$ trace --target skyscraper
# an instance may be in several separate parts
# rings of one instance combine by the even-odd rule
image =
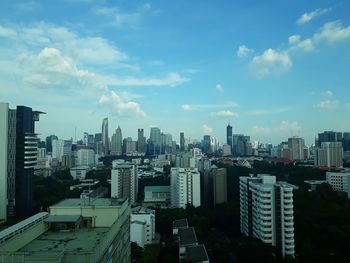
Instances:
[[[337,168],[343,166],[343,156],[344,152],[343,151],[342,142],[321,142],[321,147],[316,149],[315,164],[316,166],[327,167],[333,167]]]
[[[122,155],[123,151],[122,153],[122,143],[123,145],[122,140],[123,142],[122,135],[122,131],[119,125],[116,131],[116,154],[118,155]]]
[[[324,142],[341,142],[342,140],[342,134],[341,132],[327,131],[322,132],[324,133],[319,133],[317,138],[316,141],[315,145],[320,148],[323,141]]]
[[[229,123],[228,126],[226,128],[226,132],[227,144],[230,145],[231,149],[231,153],[232,151],[233,142],[232,137],[233,133],[232,132],[232,125],[231,127]]]
[[[109,154],[109,144],[108,127],[108,118],[106,118],[103,120],[102,127],[102,139],[103,151],[103,155],[106,156]]]
[[[293,138],[288,138],[288,147],[291,161],[292,160],[303,160],[305,159],[304,154],[304,150],[305,146],[304,139],[297,137],[291,137]]]
[[[157,127],[151,127],[150,134],[150,138],[149,143],[150,141],[149,149],[149,153],[152,154],[159,154],[161,149],[161,132],[159,128]]]
[[[33,185],[34,168],[37,163],[37,147],[38,139],[35,133],[35,121],[39,121],[39,115],[43,112],[33,111],[31,108],[23,106],[17,106],[16,115],[16,162],[15,160],[16,177],[15,181],[16,185],[16,214],[18,219],[29,217],[32,213]]]
[[[9,107],[7,103],[0,103],[0,127],[1,131],[0,136],[0,221],[7,221],[7,206],[8,202],[7,193],[7,186],[8,174],[7,170],[8,164],[8,131],[9,119],[8,121],[9,115]]]
[[[144,129],[140,128],[139,130],[138,128],[138,132],[137,147],[137,151],[140,153],[145,153],[146,151],[146,138],[144,136]]]
[[[181,152],[185,151],[185,141],[184,132],[180,132],[180,150]]]

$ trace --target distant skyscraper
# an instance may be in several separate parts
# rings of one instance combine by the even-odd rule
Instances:
[[[201,174],[201,184],[202,200],[205,206],[210,207],[214,206],[214,205],[222,203],[227,202],[227,173],[226,168],[216,168],[214,169],[208,170]]]
[[[157,127],[151,127],[150,134],[150,138],[149,153],[152,154],[159,154],[161,149],[161,132],[159,128]]]
[[[323,141],[324,142],[342,142],[342,134],[341,132],[327,131],[322,132],[324,133],[319,133],[317,138],[316,141],[316,146],[320,148]]]
[[[180,132],[180,151],[183,151],[181,152],[185,151],[185,141],[184,132]]]
[[[344,152],[343,151],[342,142],[321,142],[321,147],[316,149],[315,164],[316,166],[327,167],[334,167],[338,168],[343,166],[343,156]]]
[[[138,132],[137,147],[137,151],[140,153],[145,153],[146,151],[146,138],[144,136],[144,129],[140,128],[139,130],[138,128]]]
[[[47,153],[52,153],[52,142],[54,139],[58,139],[58,137],[54,135],[49,135],[51,136],[46,137],[46,149]]]
[[[350,132],[344,132],[343,135],[343,150],[347,152],[350,151]]]
[[[7,210],[8,200],[7,196],[8,180],[8,134],[9,119],[8,121],[9,115],[9,105],[6,103],[0,103],[0,131],[1,129],[0,138],[0,222],[4,220],[5,222],[7,219]]]
[[[116,154],[118,155],[122,155],[123,151],[122,153],[122,140],[123,142],[122,135],[122,131],[119,125],[116,131]]]
[[[103,120],[102,127],[102,138],[103,148],[103,152],[104,156],[107,156],[109,153],[109,144],[108,127],[108,118],[106,118]]]
[[[288,138],[288,146],[290,158],[292,160],[303,160],[305,159],[304,154],[304,150],[305,146],[304,139],[297,137],[291,137],[293,138]]]
[[[232,132],[232,125],[231,127],[229,123],[228,126],[226,128],[226,132],[227,144],[230,145],[231,149],[231,153],[232,151],[233,142],[232,137],[233,133]]]

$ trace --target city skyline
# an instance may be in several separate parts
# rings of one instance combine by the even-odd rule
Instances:
[[[317,133],[329,130],[345,132],[350,130],[350,124],[344,121],[350,112],[349,78],[347,70],[350,66],[350,19],[348,15],[350,4],[344,1],[319,1],[315,4],[297,0],[287,4],[280,1],[273,1],[269,4],[253,1],[249,5],[242,1],[225,1],[218,5],[204,0],[200,5],[193,3],[164,3],[160,1],[138,2],[112,1],[77,1],[63,0],[49,6],[43,1],[11,1],[2,4],[0,24],[0,93],[1,101],[10,103],[10,107],[25,105],[47,113],[37,125],[37,131],[43,138],[53,133],[64,139],[74,137],[76,128],[78,139],[86,132],[93,133],[100,132],[101,122],[105,117],[109,117],[109,135],[113,134],[119,125],[125,134],[137,139],[137,128],[143,128],[148,139],[150,126],[156,126],[173,135],[174,140],[179,141],[179,132],[184,131],[186,138],[202,139],[205,134],[217,136],[222,143],[226,141],[225,127],[229,122],[233,127],[233,133],[250,135],[252,140],[276,144],[294,135],[304,138],[306,144],[312,144]]]

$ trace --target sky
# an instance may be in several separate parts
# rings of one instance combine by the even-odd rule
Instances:
[[[243,133],[260,142],[277,144],[291,136],[302,136],[308,144],[312,144],[316,134],[325,130],[350,131],[350,1],[319,0],[309,1],[296,0],[254,1],[250,0],[194,1],[81,0],[25,1],[2,0],[0,11],[0,102],[9,102],[12,109],[21,104],[45,112],[35,129],[43,138],[51,134],[66,139],[76,136],[82,138],[84,132],[93,133],[101,132],[102,118],[109,117],[109,135],[120,125],[124,137],[137,138],[137,128],[144,128],[147,137],[152,126],[159,127],[179,142],[179,132],[183,131],[189,140],[200,139],[207,134],[216,136],[221,142],[225,142],[226,124],[231,123],[234,133]]]

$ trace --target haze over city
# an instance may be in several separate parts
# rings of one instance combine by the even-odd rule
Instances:
[[[50,3],[43,1],[2,1],[0,11],[0,100],[9,102],[10,106],[27,105],[47,113],[37,125],[37,132],[43,137],[54,133],[62,138],[74,137],[75,127],[79,136],[86,132],[100,132],[102,119],[109,116],[111,133],[120,125],[124,133],[136,139],[138,127],[143,127],[148,137],[150,126],[157,126],[174,136],[184,131],[187,138],[200,139],[206,134],[214,135],[225,142],[225,126],[230,122],[235,133],[249,134],[253,140],[277,143],[293,135],[303,136],[308,144],[312,144],[316,133],[326,130],[350,131],[350,123],[344,121],[350,113],[349,77],[350,59],[350,22],[348,1],[235,1],[222,1],[219,5],[211,1],[192,2],[186,1],[115,1],[63,0]]]

